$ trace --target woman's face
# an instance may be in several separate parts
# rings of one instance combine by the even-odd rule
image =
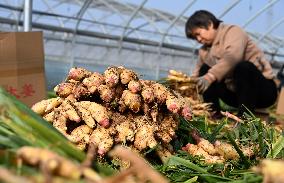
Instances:
[[[195,28],[192,32],[192,36],[200,43],[204,45],[211,46],[215,38],[216,34],[216,30],[213,28],[213,24],[211,23],[206,30],[206,28]]]

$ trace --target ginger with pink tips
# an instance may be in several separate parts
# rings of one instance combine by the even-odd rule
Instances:
[[[106,154],[112,147],[114,143],[113,137],[112,137],[114,130],[111,128],[107,129],[103,127],[98,126],[92,133],[90,137],[90,142],[93,143],[98,146],[98,154],[102,156]]]
[[[101,99],[106,102],[110,102],[114,99],[115,95],[115,89],[113,88],[108,87],[110,86],[104,85],[100,85],[98,88],[98,89],[100,96]]]
[[[128,90],[132,92],[132,93],[136,93],[140,92],[142,87],[140,82],[138,81],[140,80],[134,81],[136,80],[131,80],[128,84]]]
[[[88,89],[91,94],[95,93],[100,85],[104,84],[105,80],[104,76],[99,73],[95,72],[89,77],[85,78],[82,82]]]
[[[91,74],[91,72],[83,68],[82,68],[74,67],[76,68],[71,68],[68,74],[67,79],[68,80],[72,80],[72,79],[76,81],[80,81],[84,79],[85,77],[89,77]]]
[[[167,97],[170,93],[167,88],[163,85],[158,83],[154,83],[156,84],[150,85],[153,87],[155,98],[157,101],[157,103],[162,104],[164,104],[166,101]]]
[[[106,85],[110,87],[112,87],[116,86],[119,82],[119,71],[117,67],[108,67],[107,70],[106,69],[104,73],[105,81]]]
[[[141,95],[143,99],[146,103],[150,103],[154,101],[155,99],[154,91],[153,88],[152,88],[148,86],[147,87],[143,87],[142,90]]]
[[[181,103],[178,98],[173,95],[168,95],[166,101],[166,105],[168,110],[173,113],[175,114],[179,113],[179,112],[181,108]]]
[[[78,127],[73,130],[70,135],[67,135],[68,140],[72,141],[70,142],[78,143],[83,140],[86,141],[88,141],[90,133],[93,131],[88,125],[82,125]]]
[[[141,106],[141,96],[139,94],[135,94],[133,93],[128,90],[124,90],[124,91],[121,98],[122,98],[123,101],[128,108],[135,113],[136,113],[140,110]]]
[[[54,90],[57,96],[58,95],[60,97],[66,98],[67,97],[71,94],[72,94],[73,90],[75,86],[75,84],[73,83],[61,83],[57,85],[54,89]]]
[[[110,122],[107,109],[103,106],[94,102],[91,102],[90,107],[89,105],[89,110],[91,113],[93,118],[102,126],[106,128],[110,126]]]
[[[127,84],[132,80],[136,80],[138,79],[137,75],[134,71],[121,67],[119,67],[121,70],[120,76],[120,80],[122,84]]]

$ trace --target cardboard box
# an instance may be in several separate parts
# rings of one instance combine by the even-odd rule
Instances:
[[[15,96],[21,101],[26,104],[30,107],[35,103],[46,98],[46,84],[44,66],[44,56],[43,39],[42,32],[0,32],[0,85],[4,88],[10,93]]]
[[[283,114],[284,116],[284,87],[282,87],[281,90],[280,95],[279,93],[278,99],[276,113],[279,114]]]

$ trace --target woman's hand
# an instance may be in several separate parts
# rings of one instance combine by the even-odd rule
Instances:
[[[199,77],[195,80],[197,80],[197,85],[198,93],[199,93],[203,94],[209,87],[211,84],[212,83],[203,76],[201,77]]]

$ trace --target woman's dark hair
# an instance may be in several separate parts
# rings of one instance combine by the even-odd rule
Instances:
[[[192,34],[192,31],[196,28],[208,28],[211,22],[213,23],[213,28],[216,29],[220,26],[219,25],[222,21],[216,18],[213,14],[208,11],[204,10],[198,10],[200,11],[196,11],[193,15],[192,14],[189,18],[186,23],[185,30],[186,36],[191,39],[195,39]]]

